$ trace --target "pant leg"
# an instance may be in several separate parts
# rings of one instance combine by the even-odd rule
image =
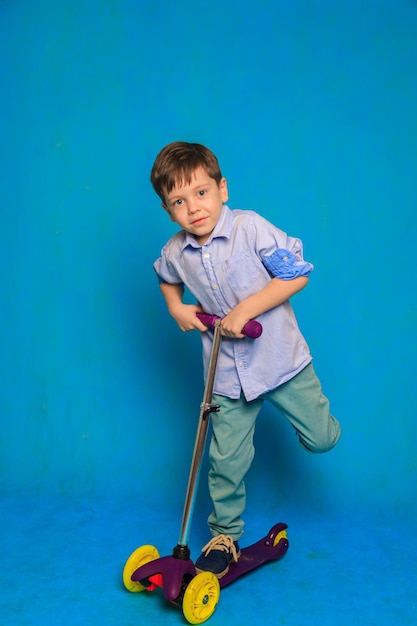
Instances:
[[[263,402],[261,398],[248,403],[243,396],[239,400],[234,400],[217,395],[213,395],[213,402],[220,405],[220,412],[211,414],[213,430],[209,450],[210,467],[208,479],[210,495],[213,503],[213,510],[208,519],[209,526],[213,536],[223,533],[232,536],[234,540],[238,540],[242,534],[244,523],[241,517],[245,509],[246,503],[246,495],[244,478],[251,465],[254,455],[253,439],[255,428],[256,419]]]
[[[297,432],[301,446],[311,452],[318,453],[327,452],[335,446],[341,435],[341,428],[339,422],[331,415],[329,400],[323,395],[320,382],[315,373],[311,363],[292,379],[263,396],[268,400],[291,422]]]

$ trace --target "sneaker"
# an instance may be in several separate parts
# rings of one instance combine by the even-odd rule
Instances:
[[[220,579],[228,572],[231,562],[237,562],[241,553],[239,547],[238,542],[233,540],[231,536],[221,534],[215,537],[203,547],[202,554],[196,561],[195,566],[198,573],[204,571],[209,571],[213,573]]]

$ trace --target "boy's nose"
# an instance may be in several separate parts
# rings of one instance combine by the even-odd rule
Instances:
[[[199,209],[198,204],[194,202],[189,202],[188,205],[188,212],[189,214],[193,214],[197,212]]]

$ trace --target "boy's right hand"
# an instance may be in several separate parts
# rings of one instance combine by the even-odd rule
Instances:
[[[200,306],[192,304],[185,304],[181,303],[176,305],[170,309],[170,313],[177,323],[179,327],[184,333],[193,330],[197,330],[201,332],[207,331],[208,327],[201,322],[196,315],[197,312],[203,312]]]
[[[181,284],[173,284],[161,282],[160,288],[170,314],[177,323],[181,330],[185,332],[191,330],[198,330],[202,332],[206,331],[207,327],[196,317],[196,312],[202,312],[202,308],[195,304],[184,304],[182,300],[184,292],[184,286]]]

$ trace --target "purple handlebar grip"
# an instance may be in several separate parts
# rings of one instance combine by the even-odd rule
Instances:
[[[250,338],[255,339],[259,337],[262,333],[263,329],[261,324],[255,320],[251,320],[247,322],[242,330],[242,334]],[[210,314],[197,312],[196,314],[202,323],[210,328],[214,328],[216,322],[219,318],[218,316]]]

